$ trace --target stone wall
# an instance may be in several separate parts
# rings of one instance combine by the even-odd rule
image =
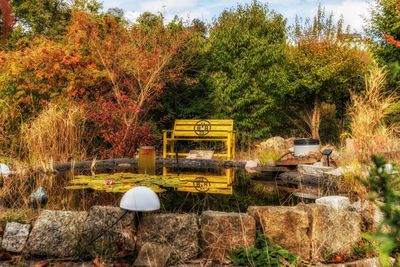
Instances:
[[[247,213],[231,213],[211,211],[204,211],[201,215],[191,214],[164,214],[158,213],[146,214],[139,224],[139,229],[136,228],[137,222],[133,213],[127,213],[120,221],[119,219],[125,212],[117,207],[104,207],[94,206],[87,212],[59,211],[43,210],[32,226],[10,222],[6,225],[1,244],[3,250],[15,253],[22,253],[34,256],[62,257],[103,255],[107,253],[131,253],[136,250],[140,252],[136,260],[136,266],[159,266],[192,260],[201,257],[225,263],[231,250],[238,247],[252,247],[255,243],[257,225],[272,242],[280,245],[297,255],[310,262],[322,261],[326,253],[340,253],[344,255],[350,254],[353,247],[361,238],[361,218],[358,213],[345,209],[336,209],[326,205],[309,204],[291,207],[277,206],[249,207]]]

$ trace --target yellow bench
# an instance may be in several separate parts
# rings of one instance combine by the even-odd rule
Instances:
[[[174,126],[173,130],[163,130],[163,157],[167,158],[168,156],[175,157],[176,153],[174,150],[174,143],[178,141],[192,141],[197,142],[208,141],[223,142],[225,146],[226,151],[225,153],[221,152],[213,155],[230,160],[231,159],[235,159],[235,151],[236,135],[233,129],[233,120],[223,120],[213,119],[211,120],[176,120]],[[187,156],[189,153],[179,153],[178,156]]]

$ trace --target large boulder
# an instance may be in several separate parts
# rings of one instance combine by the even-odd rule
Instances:
[[[89,211],[88,217],[85,222],[83,234],[82,243],[89,253],[96,255],[104,255],[105,253],[112,254],[122,251],[131,251],[135,250],[135,222],[134,213],[130,212],[127,213],[118,207],[106,206],[93,206]]]
[[[255,245],[256,229],[255,219],[244,213],[231,213],[212,211],[204,211],[201,216],[201,238],[202,256],[219,261],[223,261],[228,257],[231,250],[240,247],[244,247],[248,248]]]
[[[155,214],[147,215],[142,218],[137,236],[137,243],[138,247],[142,247],[145,242],[159,243],[169,245],[172,251],[171,255],[180,260],[184,261],[195,258],[197,257],[199,250],[199,240],[198,235],[199,231],[198,218],[196,214],[174,214]]]
[[[307,212],[297,207],[275,206],[264,206],[260,207],[256,206],[252,206],[248,208],[248,214],[256,219],[257,223],[261,226],[264,234],[275,244],[280,245],[292,253],[296,255],[300,256],[304,259],[309,259],[311,247],[310,240],[308,233],[310,229],[309,226],[309,220]]]
[[[171,252],[171,247],[165,244],[153,243],[148,242],[144,243],[140,250],[139,254],[134,263],[133,266],[154,267],[161,267],[165,266],[170,256]]]
[[[358,213],[346,210],[339,210],[329,206],[314,204],[304,205],[298,207],[301,208],[309,214],[310,222],[311,259],[314,261],[323,261],[325,254],[340,254],[344,256],[350,255],[354,246],[361,240],[362,231],[361,230],[361,218]]]
[[[26,250],[28,254],[38,255],[60,257],[68,257],[74,255],[80,251],[79,245],[84,223],[87,217],[87,212],[61,211],[43,210],[38,218],[35,222],[27,243]]]
[[[6,226],[4,232],[3,240],[1,241],[1,245],[2,249],[3,249],[10,252],[19,253],[23,250],[27,241],[30,231],[30,224],[22,224],[14,222],[10,222],[6,224]]]

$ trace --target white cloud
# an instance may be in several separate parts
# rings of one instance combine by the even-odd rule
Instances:
[[[127,18],[133,22],[142,13],[146,11],[155,13],[160,12],[164,15],[167,22],[173,19],[174,16],[177,15],[185,20],[190,20],[198,18],[206,22],[210,23],[214,17],[218,17],[223,10],[235,7],[238,3],[242,4],[251,3],[252,0],[159,0],[104,0],[104,4],[105,8],[114,7],[116,6],[124,9]],[[319,2],[325,8],[327,12],[333,12],[336,19],[338,19],[342,13],[346,24],[350,25],[352,30],[361,31],[363,23],[363,17],[368,17],[369,13],[368,9],[369,7],[368,0],[275,0],[259,0],[262,2],[268,4],[269,8],[278,12],[288,19],[288,25],[292,24],[296,15],[305,18],[314,16],[318,7]]]
[[[345,24],[350,25],[351,29],[360,32],[362,31],[362,27],[364,23],[364,18],[367,18],[369,15],[369,4],[365,1],[346,0],[342,2],[337,4],[326,4],[326,11],[332,11],[336,18],[343,14]]]
[[[142,1],[140,4],[140,9],[144,11],[148,11],[153,12],[161,11],[164,9],[166,9],[171,12],[177,11],[177,12],[188,9],[195,8],[196,8],[197,4],[197,0],[187,0],[183,1],[169,0],[154,0],[152,1]]]
[[[125,13],[125,17],[131,22],[134,23],[132,22],[136,22],[137,18],[141,15],[142,12],[138,11],[129,11]]]

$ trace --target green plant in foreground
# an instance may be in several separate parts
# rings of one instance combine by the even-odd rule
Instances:
[[[256,245],[253,247],[247,249],[242,247],[236,249],[231,252],[230,260],[234,265],[243,266],[297,266],[299,262],[300,258],[292,254],[285,249],[279,246],[272,246],[269,242],[266,236],[258,231],[257,234]]]
[[[377,254],[377,248],[376,244],[365,239],[363,239],[357,243],[353,248],[353,254],[357,259],[366,258],[367,258],[378,255]]]
[[[384,267],[390,266],[390,255],[400,248],[400,174],[395,169],[395,167],[386,164],[384,158],[373,155],[372,160],[374,164],[370,171],[369,177],[363,183],[368,186],[372,194],[372,200],[378,200],[383,204],[378,204],[380,209],[384,215],[384,220],[373,234],[367,236],[367,238],[378,243],[381,262]],[[400,266],[399,257],[398,256],[395,265],[396,266]]]

